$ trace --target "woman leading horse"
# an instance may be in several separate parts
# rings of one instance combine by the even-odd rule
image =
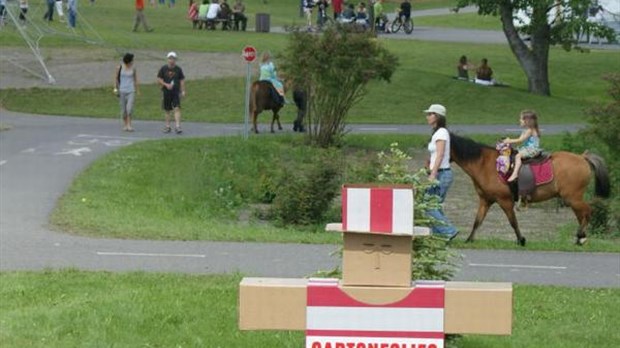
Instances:
[[[531,198],[531,202],[540,202],[556,197],[562,198],[572,209],[575,214],[579,224],[576,236],[576,244],[581,245],[586,242],[586,230],[591,214],[591,208],[584,200],[584,195],[593,174],[595,179],[595,196],[606,198],[610,196],[610,188],[609,175],[603,159],[596,155],[588,153],[581,155],[574,154],[569,152],[559,151],[551,154],[554,178],[551,182],[537,187]],[[514,202],[512,193],[508,185],[501,180],[496,170],[496,161],[498,154],[495,148],[481,144],[469,139],[451,133],[451,159],[461,167],[472,180],[479,197],[479,206],[472,230],[466,242],[473,242],[476,231],[483,221],[491,205],[497,202],[506,215],[517,237],[517,241],[521,246],[525,245],[526,239],[521,235],[514,210]]]

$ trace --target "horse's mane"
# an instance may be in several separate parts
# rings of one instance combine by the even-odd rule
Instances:
[[[454,152],[455,157],[463,161],[469,161],[478,159],[481,157],[483,149],[490,149],[495,151],[495,148],[484,144],[479,143],[469,138],[463,137],[450,132],[450,144],[451,148]]]

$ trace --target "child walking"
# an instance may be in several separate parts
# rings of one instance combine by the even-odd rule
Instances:
[[[28,0],[20,0],[19,3],[20,10],[19,19],[22,25],[25,26],[27,22],[27,15],[29,8]]]
[[[518,178],[518,175],[523,159],[536,157],[541,152],[540,147],[540,133],[538,125],[538,118],[536,112],[529,110],[521,111],[520,118],[520,126],[525,129],[521,134],[519,138],[515,139],[508,138],[504,139],[503,143],[508,144],[513,144],[524,143],[518,150],[518,153],[515,157],[515,166],[512,175],[507,180],[508,182],[512,182]]]

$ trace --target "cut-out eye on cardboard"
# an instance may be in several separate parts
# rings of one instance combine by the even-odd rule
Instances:
[[[382,254],[388,255],[392,254],[392,249],[391,251],[392,245],[388,244],[382,244],[380,249]]]
[[[364,248],[364,253],[370,254],[374,252],[375,250],[375,244],[373,243],[364,243],[362,244]]]

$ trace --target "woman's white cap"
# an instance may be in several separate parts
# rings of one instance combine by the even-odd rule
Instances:
[[[177,58],[177,54],[173,51],[172,51],[167,54],[167,58],[172,58],[176,59]]]
[[[443,105],[437,104],[432,104],[428,109],[423,112],[428,113],[433,113],[441,115],[445,117],[446,117],[446,109]]]

